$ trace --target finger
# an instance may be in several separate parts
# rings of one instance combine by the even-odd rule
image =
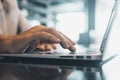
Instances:
[[[68,48],[70,46],[68,44],[62,35],[54,29],[52,28],[47,27],[43,26],[37,26],[33,28],[28,31],[32,32],[36,31],[37,32],[43,31],[47,32],[53,35],[57,38],[60,39],[61,42],[59,43],[61,44],[63,48]],[[51,37],[50,38],[51,40]]]
[[[51,28],[50,28],[47,30],[45,31],[48,32],[52,34],[59,39],[60,39],[61,42],[60,43],[62,47],[66,49],[70,47],[69,46],[64,36],[59,32]]]
[[[60,39],[62,39],[60,43],[62,47],[66,49],[69,48],[69,45],[67,41],[64,37],[64,36],[60,34],[61,35]]]
[[[74,45],[75,45],[75,42],[68,38],[67,36],[60,32],[65,38],[66,36],[66,40],[67,38],[70,42],[71,43]]]
[[[73,44],[71,44],[68,40],[69,46],[69,48],[68,49],[73,52],[77,51],[76,50],[76,49]]]
[[[74,42],[62,33],[60,31],[60,33],[64,38],[67,43],[68,43],[69,47],[68,49],[73,52],[77,51],[76,50],[75,46],[74,48],[75,43],[76,42]]]
[[[48,51],[52,50],[53,49],[52,44],[45,44],[45,50]]]
[[[67,49],[71,50],[69,51],[75,52],[76,51],[76,47],[75,49],[74,44],[72,44],[69,40],[65,38],[69,46]]]
[[[39,40],[40,42],[44,42],[47,43],[45,42],[50,43],[60,43],[60,39],[59,39],[53,35],[49,33],[45,32],[38,32],[32,36],[32,38],[33,36],[35,40],[36,38],[37,42]]]
[[[67,36],[60,32],[55,30],[56,29],[49,28],[47,32],[48,32],[55,35],[55,36],[61,40],[61,42],[60,43],[63,48],[68,49],[71,51],[75,51],[76,50],[75,46],[74,48],[75,42],[68,38]]]
[[[69,47],[68,49],[73,52],[77,51],[76,50],[75,46],[74,48],[75,43],[67,37],[62,33],[60,32],[65,38],[68,43]]]
[[[53,49],[54,49],[58,48],[56,46],[56,44],[52,44]]]
[[[39,43],[37,47],[40,51],[45,51],[45,44],[44,43],[42,44]]]

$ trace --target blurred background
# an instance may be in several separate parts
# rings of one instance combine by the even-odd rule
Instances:
[[[107,25],[108,20],[110,15],[111,10],[115,0],[17,0],[19,5],[19,7],[22,11],[24,16],[29,20],[32,25],[40,24],[43,25],[50,27],[53,27],[58,30],[62,32],[67,35],[67,36],[73,40],[78,44],[82,45],[86,47],[91,47],[95,46],[99,47],[100,43]]]
[[[39,24],[44,25],[48,27],[53,27],[58,30],[62,32],[74,41],[76,42],[76,44],[80,45],[80,50],[81,50],[85,47],[86,48],[97,48],[97,50],[100,46],[101,40],[102,42],[103,35],[106,29],[109,17],[110,17],[111,10],[113,6],[115,0],[17,0],[19,7],[21,10],[23,14],[33,26]],[[118,13],[118,14],[115,20],[115,22],[112,29],[112,33],[111,33],[108,41],[107,46],[105,53],[103,57],[106,58],[107,58],[113,55],[113,54],[120,53],[120,36],[119,38],[120,32],[120,7]],[[41,77],[40,75],[44,76],[48,76],[50,77],[51,79],[51,72],[49,76],[49,74],[52,70],[50,71],[44,70],[38,68],[40,66],[36,66],[38,67],[34,69],[35,66],[29,67],[30,66],[22,66],[20,68],[17,64],[18,67],[11,66],[13,67],[6,66],[10,68],[7,69],[13,68],[15,69],[15,73],[21,73],[18,71],[22,71],[23,74],[27,69],[27,74],[23,75],[25,76],[26,75],[30,77],[24,77],[27,78],[32,77],[32,78],[36,77],[37,80],[37,76]],[[102,80],[98,77],[95,77],[100,75],[98,74],[100,73],[96,74],[93,72],[84,72],[84,74],[81,70],[79,71],[75,71],[71,74],[69,75],[67,80],[81,80],[85,78],[85,80]],[[108,79],[110,79],[117,80],[115,79],[117,78],[113,79],[114,74],[116,74],[115,71],[118,71],[119,68],[118,67],[116,68],[110,65],[111,66],[107,65],[110,67],[106,67],[108,71],[107,70]],[[84,70],[92,71],[93,69],[93,71],[96,69],[84,68]],[[2,65],[3,69],[1,67],[2,71],[1,72],[5,70],[6,72],[7,68]],[[39,71],[43,73],[38,74],[35,73]],[[119,64],[119,60],[115,62],[115,63]],[[9,76],[9,71],[7,71],[7,75]],[[34,72],[35,74],[35,75],[30,73],[30,72]],[[48,72],[48,73],[47,75],[43,72]],[[116,66],[117,65],[113,63],[112,65]],[[15,76],[14,80],[18,79]],[[33,75],[34,76],[29,76],[29,75]],[[81,48],[82,45],[83,48]],[[46,67],[49,68],[49,67],[50,66]],[[106,72],[105,75],[106,77]],[[25,67],[25,71],[24,69]],[[111,70],[111,74],[110,72]]]

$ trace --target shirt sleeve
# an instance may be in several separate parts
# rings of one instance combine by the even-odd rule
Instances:
[[[22,32],[27,30],[31,28],[32,27],[33,27],[25,17],[25,15],[24,17],[22,13],[19,9],[19,15],[18,24],[22,31]]]

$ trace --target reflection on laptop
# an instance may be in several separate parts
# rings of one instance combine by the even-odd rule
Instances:
[[[108,24],[101,43],[100,49],[96,50],[88,50],[84,52],[73,52],[69,53],[57,52],[58,51],[54,52],[39,52],[39,55],[37,51],[37,54],[29,54],[25,53],[21,54],[0,54],[0,62],[15,62],[26,63],[30,64],[33,63],[40,64],[38,63],[42,64],[46,64],[50,65],[48,64],[59,65],[84,65],[82,66],[88,65],[93,66],[93,65],[95,66],[99,64],[102,60],[102,57],[105,49],[107,45],[107,43],[106,45],[110,32],[110,31],[112,27],[112,25],[114,21],[116,14],[119,3],[120,0],[115,0],[115,2],[112,10],[111,13]],[[32,53],[34,53],[33,51]],[[47,54],[44,54],[45,53]],[[53,54],[50,54],[51,53]]]

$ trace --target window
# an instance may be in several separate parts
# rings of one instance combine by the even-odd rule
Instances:
[[[56,25],[56,29],[60,30],[62,32],[68,36],[70,38],[75,41],[77,41],[79,38],[79,34],[85,32],[86,30],[85,23],[86,19],[85,21],[85,16],[84,12],[69,12],[67,13],[61,13],[56,15],[57,22]]]

